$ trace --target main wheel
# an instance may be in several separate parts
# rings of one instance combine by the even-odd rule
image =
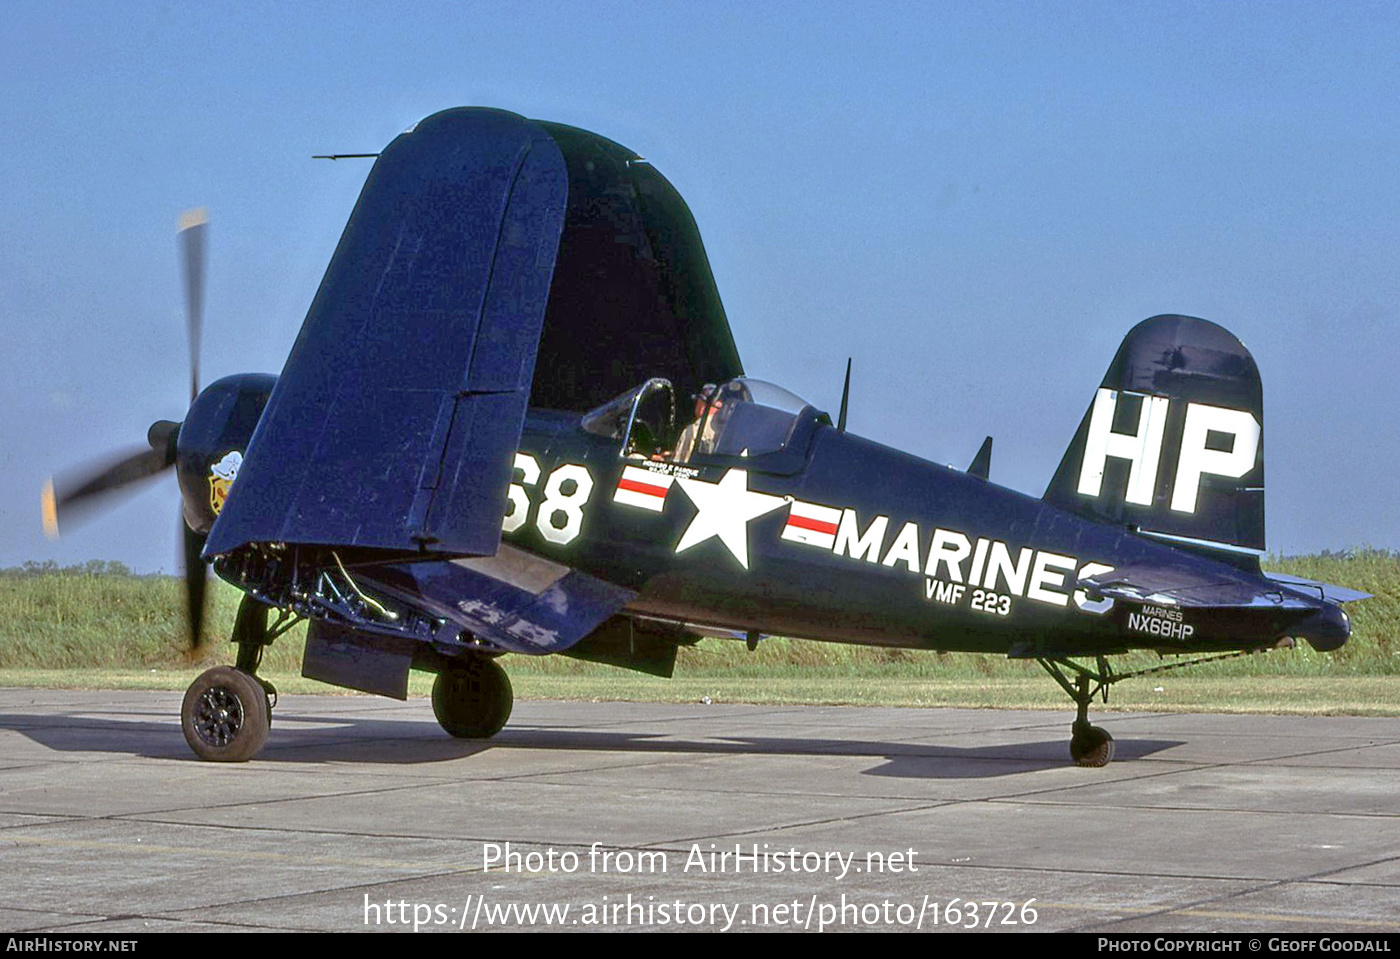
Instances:
[[[445,731],[457,738],[488,738],[500,731],[508,720],[513,706],[513,693],[507,674],[495,661],[483,658],[471,658],[442,671],[435,681],[432,693],[432,704],[436,718]]]
[[[1114,757],[1114,742],[1112,736],[1103,728],[1095,726],[1079,727],[1073,731],[1070,747],[1071,756],[1077,765],[1085,767],[1105,767]]]
[[[262,749],[269,734],[270,714],[266,690],[256,677],[229,666],[217,666],[201,674],[187,690],[182,707],[182,730],[191,749],[203,760],[230,762],[248,761]]]

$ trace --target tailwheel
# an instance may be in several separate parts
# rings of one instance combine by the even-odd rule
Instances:
[[[269,733],[270,715],[266,690],[256,677],[230,666],[217,666],[201,674],[189,688],[184,698],[181,715],[183,733],[192,750],[203,760],[242,763],[255,756],[264,746]]]
[[[1089,724],[1088,707],[1095,697],[1101,697],[1107,704],[1109,687],[1125,679],[1173,670],[1220,659],[1226,659],[1249,654],[1252,650],[1240,650],[1173,663],[1133,672],[1117,673],[1110,666],[1105,656],[1096,656],[1096,669],[1067,658],[1038,658],[1038,662],[1078,705],[1077,717],[1072,727],[1070,754],[1075,763],[1085,767],[1105,767],[1114,757],[1113,737],[1105,729]]]
[[[1114,739],[1107,731],[1100,727],[1086,724],[1082,726],[1077,722],[1073,729],[1070,745],[1071,757],[1077,765],[1085,767],[1103,767],[1113,760],[1114,753]]]
[[[507,674],[493,659],[470,657],[442,669],[435,682],[432,693],[432,703],[435,716],[443,729],[454,737],[477,739],[493,737],[508,722],[513,706],[513,693]]]
[[[1072,727],[1070,746],[1070,756],[1078,766],[1094,768],[1106,766],[1114,758],[1114,742],[1112,736],[1102,728],[1088,722],[1088,707],[1096,696],[1101,696],[1106,703],[1108,687],[1123,678],[1112,671],[1105,657],[1097,656],[1097,671],[1068,659],[1040,659],[1039,663],[1061,686],[1077,704],[1077,715]],[[1073,677],[1066,675],[1066,670],[1073,671]]]

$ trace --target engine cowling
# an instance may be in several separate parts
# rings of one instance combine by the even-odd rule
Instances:
[[[182,496],[184,521],[195,533],[208,534],[237,476],[238,469],[277,379],[276,375],[251,373],[228,376],[213,383],[200,392],[179,428],[176,443],[176,471]]]

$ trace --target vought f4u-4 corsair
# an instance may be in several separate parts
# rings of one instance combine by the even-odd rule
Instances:
[[[1124,339],[1042,499],[989,483],[990,439],[966,472],[947,468],[850,434],[838,421],[782,388],[745,375],[691,214],[671,184],[634,152],[584,130],[492,110],[459,108],[428,116],[378,155],[281,375],[233,375],[198,390],[182,423],[155,423],[146,449],[88,478],[45,491],[45,516],[51,525],[108,490],[173,466],[182,492],[192,633],[200,637],[206,566],[245,593],[234,630],[238,665],[210,668],[188,689],[181,718],[188,743],[205,760],[248,760],[269,736],[271,687],[256,675],[262,649],[295,621],[308,620],[303,674],[337,685],[404,699],[411,668],[436,672],[432,708],[452,736],[492,737],[509,719],[513,696],[499,656],[560,654],[670,676],[678,647],[717,630],[756,641],[765,634],[914,649],[992,653],[1037,660],[1078,706],[1069,751],[1076,762],[1097,767],[1112,759],[1113,739],[1087,719],[1090,702],[1120,678],[1107,657],[1137,648],[1186,655],[1261,650],[1301,639],[1329,651],[1348,640],[1347,589],[1260,573],[1264,534],[1263,398],[1255,362],[1236,337],[1208,321],[1172,314],[1142,321]],[[186,224],[192,343],[197,343],[202,225]]]

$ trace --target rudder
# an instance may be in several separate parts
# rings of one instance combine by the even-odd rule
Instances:
[[[1142,532],[1234,550],[1264,550],[1264,483],[1262,388],[1257,366],[1245,346],[1224,328],[1199,318],[1164,314],[1141,322],[1125,337],[1045,494],[1045,502],[1091,519],[1124,524]]]

